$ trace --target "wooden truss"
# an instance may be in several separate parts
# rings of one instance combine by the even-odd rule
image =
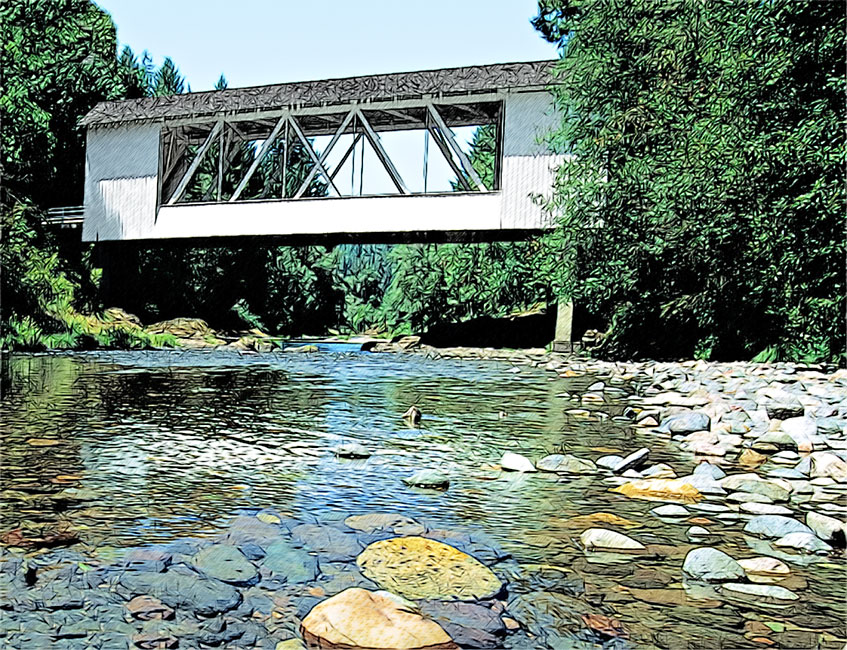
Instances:
[[[162,202],[167,206],[182,202],[233,202],[268,197],[272,180],[282,186],[282,196],[271,198],[302,199],[317,180],[326,185],[327,196],[344,197],[336,183],[338,173],[363,140],[368,143],[399,194],[412,194],[380,139],[380,131],[422,130],[434,142],[456,178],[456,191],[475,192],[490,192],[457,140],[453,127],[494,124],[499,132],[502,113],[502,102],[458,103],[438,104],[424,99],[410,105],[406,102],[398,102],[398,106],[374,108],[354,105],[340,111],[322,113],[287,111],[270,118],[258,115],[252,120],[222,118],[203,124],[181,124],[164,130],[161,163]],[[286,196],[286,184],[292,143],[298,143],[312,166],[292,195]],[[272,175],[267,174],[260,194],[250,182],[272,150],[280,161]],[[196,190],[191,198],[185,197],[201,167],[215,179],[202,189],[202,198]],[[249,165],[232,176],[233,165],[238,153],[253,144],[252,159]],[[339,160],[330,168],[328,161],[332,152],[344,135],[352,135],[352,140]],[[314,137],[331,135],[330,140],[320,153],[314,146]],[[234,189],[225,197],[224,177]],[[501,138],[497,137],[496,157],[499,164]],[[248,186],[253,187],[252,196],[244,194]]]

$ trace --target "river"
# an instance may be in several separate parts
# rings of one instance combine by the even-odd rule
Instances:
[[[583,598],[617,617],[627,629],[629,647],[715,647],[767,647],[766,641],[752,641],[750,622],[778,622],[781,647],[813,647],[844,635],[844,560],[792,565],[792,585],[806,594],[802,609],[772,615],[759,609],[687,597],[680,584],[689,523],[658,518],[649,512],[659,504],[612,493],[603,473],[575,477],[542,472],[527,474],[498,471],[497,463],[507,450],[537,459],[554,452],[590,459],[649,446],[651,463],[668,463],[680,475],[689,473],[695,461],[675,443],[642,433],[621,415],[638,384],[608,378],[603,402],[591,406],[588,418],[573,399],[599,378],[586,373],[566,378],[539,368],[499,361],[430,359],[418,355],[305,353],[242,354],[204,351],[100,352],[11,356],[4,365],[4,397],[0,420],[3,436],[1,529],[73,529],[89,552],[106,559],[117,549],[208,536],[224,531],[235,514],[270,509],[302,521],[340,522],[350,515],[385,512],[407,515],[431,528],[462,532],[502,550],[510,565],[544,564],[575,571],[585,583]],[[628,561],[595,562],[579,548],[579,534],[588,526],[579,517],[602,511],[630,521],[622,531],[644,543],[682,549]],[[719,533],[711,544],[734,557],[751,553],[737,518],[709,518],[709,528]],[[402,479],[422,468],[440,469],[450,476],[449,490],[409,488]],[[346,442],[360,442],[374,453],[368,460],[339,460],[331,450]],[[632,597],[633,592],[678,590],[680,597],[670,604]],[[424,413],[419,426],[408,425],[401,416],[413,404]]]

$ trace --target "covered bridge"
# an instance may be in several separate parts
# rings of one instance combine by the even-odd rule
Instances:
[[[100,103],[81,120],[87,132],[83,241],[176,240],[265,236],[310,240],[338,236],[347,241],[412,241],[432,239],[516,239],[549,227],[552,221],[541,207],[561,158],[550,151],[543,138],[558,121],[550,92],[552,61],[466,67],[304,82]],[[469,141],[477,144],[473,161]]]

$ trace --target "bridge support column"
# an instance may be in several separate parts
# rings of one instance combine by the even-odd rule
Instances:
[[[563,352],[568,353],[578,351],[581,347],[581,343],[573,341],[573,324],[574,306],[572,301],[560,301],[557,305],[557,314],[554,339],[552,346],[553,352]]]

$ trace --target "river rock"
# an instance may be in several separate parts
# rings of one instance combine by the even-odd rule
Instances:
[[[720,586],[720,591],[728,597],[743,600],[751,601],[763,604],[786,605],[797,601],[799,596],[786,588],[775,585],[752,584],[742,583],[726,583]]]
[[[199,571],[208,576],[236,586],[245,586],[255,583],[258,578],[258,573],[252,563],[236,548],[230,545],[216,544],[201,550],[191,558],[192,565]]]
[[[133,617],[142,620],[161,620],[172,619],[174,615],[174,610],[155,598],[148,596],[137,596],[126,603],[126,608]]]
[[[844,548],[847,541],[847,523],[826,515],[811,511],[806,514],[805,520],[808,527],[821,539],[837,547]]]
[[[370,513],[363,515],[355,515],[346,518],[344,522],[348,527],[369,534],[384,532],[390,532],[402,536],[407,535],[411,536],[423,534],[426,530],[425,526],[410,518],[400,515],[389,513]]]
[[[764,495],[752,492],[733,492],[732,494],[728,495],[726,499],[728,502],[739,503],[759,503],[768,504],[773,503],[772,499]]]
[[[450,482],[449,477],[445,474],[437,470],[429,469],[423,469],[416,472],[411,476],[403,478],[403,482],[411,487],[435,489],[448,489]]]
[[[184,573],[169,571],[165,573],[135,572],[125,572],[119,579],[121,585],[133,595],[147,595],[157,598],[170,607],[175,608],[186,608],[201,616],[213,616],[233,609],[241,603],[242,597],[238,590],[232,586],[217,580]]]
[[[742,492],[756,493],[767,497],[774,501],[787,501],[789,497],[789,490],[773,481],[766,480],[753,473],[737,474],[727,476],[720,481],[722,487],[728,490]]]
[[[627,536],[612,530],[599,528],[593,528],[585,531],[580,535],[580,540],[584,548],[589,551],[640,551],[645,550],[646,546]]]
[[[810,478],[826,477],[831,478],[839,483],[843,483],[847,482],[847,463],[835,453],[829,452],[814,452],[809,457],[810,466],[809,471]],[[798,471],[803,471],[798,465]]]
[[[648,448],[642,448],[625,457],[616,465],[611,470],[616,473],[621,473],[631,469],[637,469],[645,463],[649,455],[650,451]]]
[[[271,572],[273,576],[284,579],[289,584],[310,582],[318,576],[318,563],[316,558],[303,549],[294,547],[289,540],[280,539],[267,547],[265,556],[261,561],[260,567]]]
[[[712,535],[711,531],[707,529],[700,526],[692,526],[686,531],[686,535],[690,540],[703,538]]]
[[[825,554],[832,550],[830,546],[821,540],[811,532],[792,532],[780,538],[774,542],[774,546],[778,547],[791,548],[810,553]]]
[[[420,613],[439,624],[452,639],[461,647],[480,648],[495,648],[502,647],[502,638],[506,633],[506,627],[498,614],[490,608],[473,603],[425,600],[418,603]]]
[[[360,552],[362,547],[354,535],[346,533],[332,526],[311,524],[301,524],[293,528],[291,532],[291,540],[295,544],[326,557],[331,561],[344,561],[352,559]]]
[[[413,405],[408,408],[408,409],[402,416],[406,421],[412,424],[416,424],[420,422],[422,417],[422,412],[417,406]]]
[[[677,476],[673,468],[666,464],[662,463],[658,463],[643,470],[641,473],[644,478],[652,478],[667,479],[676,478]]]
[[[782,578],[790,574],[790,569],[785,563],[775,558],[764,556],[743,559],[738,561],[739,565],[743,568],[746,573],[756,575]]]
[[[667,433],[680,434],[686,434],[710,429],[711,421],[710,417],[705,413],[697,411],[686,411],[663,418],[659,430]]]
[[[696,487],[681,479],[644,479],[631,481],[610,490],[614,492],[618,492],[632,498],[639,498],[649,500],[672,501],[679,501],[685,503],[695,503],[703,497]]]
[[[553,454],[540,459],[536,464],[536,468],[541,471],[566,473],[573,474],[588,474],[597,472],[597,468],[593,462],[568,454]]]
[[[338,458],[357,459],[364,459],[368,458],[372,455],[369,450],[359,443],[344,443],[334,448],[334,453]]]
[[[253,543],[263,546],[271,542],[279,537],[281,530],[279,526],[252,516],[239,516],[234,519],[230,525],[228,530],[223,539],[225,543],[237,546],[247,543]]]
[[[722,468],[707,461],[702,461],[696,465],[691,474],[695,476],[704,476],[716,481],[723,479],[726,475]]]
[[[358,588],[350,588],[316,605],[302,621],[301,632],[308,645],[327,649],[410,650],[451,650],[459,648],[440,625],[416,612],[413,604],[406,602],[389,593],[380,591],[374,592]]]
[[[720,582],[736,580],[745,578],[745,572],[741,565],[729,555],[717,549],[709,547],[704,547],[691,550],[686,556],[683,565],[683,571],[693,578],[710,582]]]
[[[624,460],[623,457],[616,455],[607,455],[601,457],[596,461],[596,465],[605,469],[612,469],[619,463]]]
[[[500,465],[503,470],[525,473],[535,472],[536,468],[530,460],[524,456],[513,452],[505,452],[500,461]]]
[[[740,510],[745,513],[755,515],[764,515],[768,514],[789,516],[793,515],[793,511],[789,508],[769,503],[750,502],[740,503]]]
[[[407,598],[445,600],[480,600],[490,598],[502,591],[502,584],[493,572],[476,559],[452,546],[427,538],[413,536],[395,538],[376,542],[368,546],[358,557],[356,561],[363,574],[383,588]]]
[[[775,515],[760,515],[754,517],[748,521],[743,530],[747,533],[773,538],[780,538],[788,534],[796,532],[802,532],[812,534],[812,531],[804,524],[794,519],[785,516]]]
[[[665,505],[655,508],[650,511],[652,514],[658,517],[669,517],[667,518],[684,517],[690,513],[685,507],[672,504]]]
[[[795,417],[800,417],[804,415],[804,408],[802,404],[796,396],[783,390],[769,388],[759,392],[758,404],[765,409],[769,418],[773,419],[784,420]]]

